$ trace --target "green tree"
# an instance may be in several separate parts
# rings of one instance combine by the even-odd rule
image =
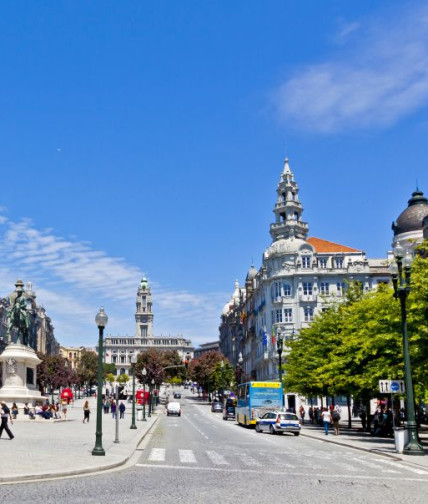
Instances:
[[[143,383],[143,378],[142,371],[145,367],[147,372],[145,379],[145,384],[151,383],[152,378],[158,386],[164,381],[165,374],[163,369],[164,365],[163,356],[163,352],[156,349],[150,349],[146,351],[139,353],[138,356],[136,366],[136,377],[140,383]]]
[[[37,354],[42,362],[37,367],[37,384],[40,390],[43,392],[50,390],[54,390],[63,387],[69,386],[72,382],[73,376],[72,371],[68,366],[67,361],[60,355],[46,355],[39,352]]]
[[[213,372],[213,388],[217,390],[226,390],[230,388],[235,381],[235,372],[233,367],[228,360],[225,358],[221,361],[216,363]],[[223,366],[221,365],[223,361]]]
[[[98,374],[98,356],[95,352],[91,351],[83,350],[79,362],[78,361],[77,373],[81,382],[82,383],[86,383],[90,388],[96,383]]]
[[[222,360],[226,363],[225,364],[229,362],[222,353],[213,350],[213,351],[206,352],[196,359],[192,360],[189,365],[189,375],[193,381],[197,382],[206,391],[210,392],[216,389],[216,376],[215,371],[217,364],[220,364]]]

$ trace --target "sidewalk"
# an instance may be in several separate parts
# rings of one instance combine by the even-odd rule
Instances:
[[[74,406],[68,406],[66,421],[38,420],[31,421],[23,418],[22,414],[9,426],[16,438],[10,441],[5,431],[0,439],[0,483],[85,474],[114,468],[125,464],[135,452],[138,445],[156,421],[159,415],[163,414],[164,408],[159,405],[153,415],[146,422],[136,421],[137,429],[130,429],[132,418],[132,404],[126,403],[125,418],[119,421],[119,443],[114,443],[116,422],[110,414],[102,414],[103,428],[102,445],[107,455],[94,457],[91,453],[95,443],[96,417],[96,398],[90,398],[91,417],[89,423],[83,424],[83,405],[86,399],[75,400]]]
[[[339,436],[335,436],[332,427],[327,437],[324,432],[324,427],[312,425],[307,422],[302,426],[301,435],[322,441],[336,444],[360,450],[382,455],[398,461],[403,461],[428,469],[428,431],[425,427],[419,431],[422,444],[425,450],[425,456],[404,455],[396,452],[394,438],[384,438],[372,436],[371,434],[362,431],[360,422],[353,420],[353,428],[347,429],[347,423],[341,423]]]

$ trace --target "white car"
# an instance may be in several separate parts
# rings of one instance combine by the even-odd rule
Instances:
[[[267,413],[260,418],[257,419],[255,428],[256,432],[261,432],[266,431],[272,434],[287,432],[293,433],[295,436],[299,436],[301,428],[298,418],[294,413],[292,413],[281,411],[273,411]]]
[[[172,415],[176,415],[181,416],[181,408],[180,403],[176,402],[169,402],[167,405],[167,416]]]

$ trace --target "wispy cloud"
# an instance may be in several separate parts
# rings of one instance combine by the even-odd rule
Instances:
[[[393,124],[405,116],[428,104],[428,6],[416,8],[414,4],[405,12],[401,11],[393,16],[382,16],[363,27],[352,23],[341,31],[343,37],[359,28],[358,35],[353,42],[341,48],[329,60],[302,68],[283,84],[275,94],[275,104],[281,119],[304,129],[325,132],[335,131],[346,128],[357,128],[373,126],[383,127]]]
[[[110,318],[108,332],[115,334],[135,334],[134,318],[136,291],[143,272],[137,267],[127,262],[125,258],[113,257],[75,238],[67,239],[59,236],[50,229],[38,230],[29,218],[14,222],[0,217],[0,283],[1,295],[5,296],[13,290],[16,278],[34,282],[38,303],[45,307],[54,324],[56,337],[63,344],[94,345],[94,316],[100,305],[104,305]],[[164,287],[154,280],[152,284],[155,318],[155,334],[181,334],[197,343],[217,338],[217,328],[222,307],[227,296],[223,293],[202,294]]]

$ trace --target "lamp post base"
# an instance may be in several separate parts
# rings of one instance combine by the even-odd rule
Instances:
[[[95,456],[105,456],[105,450],[101,447],[95,447],[92,451],[92,455]]]
[[[421,456],[426,455],[423,446],[419,443],[417,433],[417,424],[413,425],[407,425],[408,437],[409,441],[403,450],[403,454],[410,455],[414,455]]]
[[[135,424],[131,424],[130,429],[137,429],[137,426]]]

